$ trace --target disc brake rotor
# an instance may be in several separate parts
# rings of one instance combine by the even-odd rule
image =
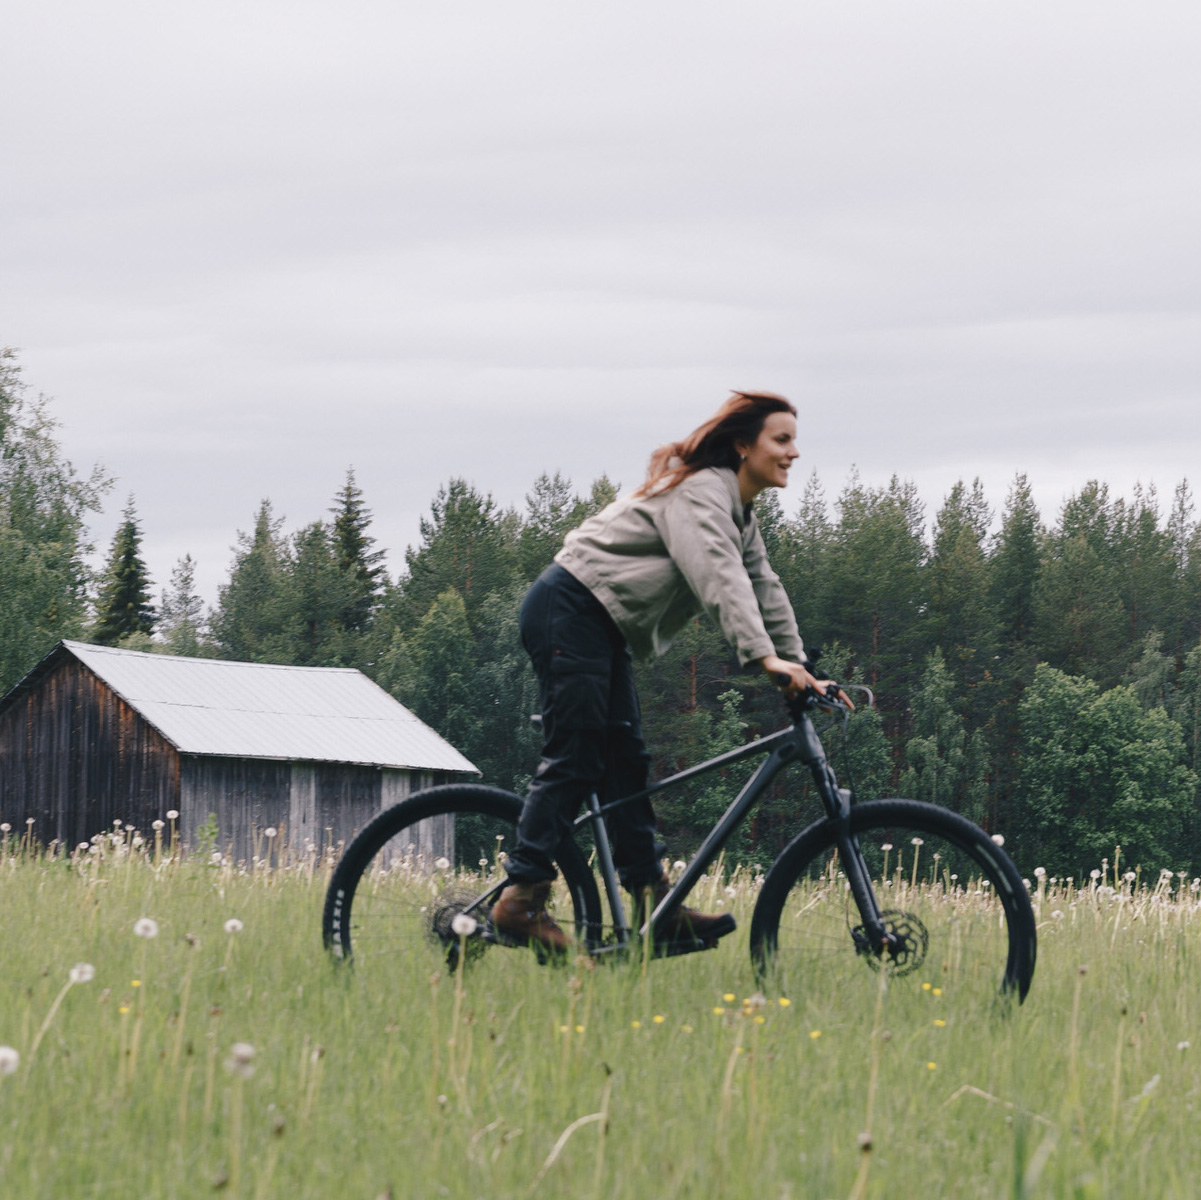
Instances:
[[[926,959],[929,943],[929,934],[921,920],[913,914],[894,910],[881,913],[883,925],[889,939],[879,951],[874,949],[863,925],[854,926],[851,932],[857,951],[876,970],[883,964],[895,976],[904,976],[918,969]]]

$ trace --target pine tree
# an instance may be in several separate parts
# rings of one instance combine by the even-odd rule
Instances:
[[[553,477],[543,473],[535,482],[533,489],[526,497],[526,513],[519,536],[518,553],[522,575],[531,582],[549,565],[562,546],[566,533],[578,524],[584,502],[571,491],[571,483],[556,471]]]
[[[980,721],[993,703],[999,633],[998,622],[991,594],[991,568],[984,545],[991,516],[979,479],[975,479],[969,492],[961,481],[953,487],[935,521],[932,554],[927,571],[926,588],[930,636],[935,646],[941,648],[956,684],[957,700],[962,712],[971,709]]]
[[[142,533],[136,517],[134,499],[131,495],[123,512],[123,519],[115,533],[98,598],[96,618],[92,631],[92,640],[101,645],[115,646],[125,638],[138,634],[149,635],[154,630],[155,614],[151,601],[150,581],[145,563],[141,556]]]
[[[1034,598],[1040,566],[1040,544],[1043,533],[1040,519],[1027,477],[1020,472],[1015,477],[1008,496],[1000,533],[997,538],[991,561],[991,591],[999,622],[999,631],[1002,642],[1011,653],[1024,648],[1031,636],[1034,622]]]
[[[364,596],[362,580],[342,556],[335,531],[320,520],[301,529],[294,535],[289,559],[286,595],[291,614],[290,624],[296,631],[291,661],[298,665],[327,666],[345,666],[351,663],[356,630],[345,625],[347,613],[358,613],[358,605]]]
[[[162,646],[167,653],[183,656],[197,656],[204,653],[206,638],[203,603],[195,589],[195,562],[188,553],[177,562],[172,574],[169,589],[163,590],[159,611],[158,631]]]
[[[4,692],[62,637],[78,637],[83,632],[88,574],[85,557],[90,551],[85,525],[87,515],[100,509],[100,499],[111,483],[98,468],[82,480],[62,455],[46,398],[28,401],[13,351],[0,348],[0,640],[0,695]]]
[[[886,488],[868,488],[854,474],[838,500],[839,520],[833,532],[829,569],[829,625],[831,634],[851,649],[854,664],[862,667],[867,684],[886,687],[881,699],[894,704],[908,692],[915,674],[922,640],[922,571],[927,553],[923,540],[923,510],[914,484],[894,476]]]
[[[906,744],[907,769],[901,778],[900,789],[902,794],[959,811],[978,822],[985,820],[987,813],[987,756],[981,732],[970,733],[954,704],[954,683],[941,652],[936,649],[927,659],[921,682],[913,697],[913,735]]]
[[[296,652],[295,610],[291,594],[291,553],[282,531],[283,519],[274,517],[270,501],[265,499],[259,508],[252,534],[240,532],[228,583],[219,588],[217,607],[212,620],[213,637],[220,657],[244,661],[292,663]]]
[[[385,578],[383,551],[372,550],[376,540],[368,534],[373,514],[365,507],[362,490],[356,484],[354,470],[349,468],[343,489],[335,496],[335,507],[330,510],[333,514],[332,539],[338,567],[346,577],[345,600],[337,618],[344,630],[362,633],[369,627],[381,594]]]
[[[406,636],[415,630],[435,600],[449,590],[457,592],[464,605],[469,622],[474,622],[476,611],[491,592],[504,589],[519,576],[516,542],[520,532],[515,527],[515,515],[500,511],[490,496],[480,493],[465,480],[455,478],[439,490],[431,506],[430,515],[419,522],[423,545],[405,551],[406,571],[398,585],[393,614],[394,623]]]
[[[1118,547],[1121,515],[1109,501],[1108,487],[1093,480],[1065,503],[1058,528],[1046,538],[1043,561],[1035,593],[1035,641],[1040,655],[1050,664],[1072,675],[1085,675],[1107,686],[1115,683],[1129,662],[1127,615],[1121,599],[1124,587]]]

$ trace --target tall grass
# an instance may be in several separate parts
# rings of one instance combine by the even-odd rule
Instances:
[[[1026,1006],[1000,1005],[991,982],[937,987],[920,974],[891,982],[866,969],[837,991],[812,977],[786,995],[758,993],[741,931],[714,952],[649,964],[540,968],[528,952],[495,950],[454,976],[431,947],[396,965],[351,970],[328,961],[319,944],[319,916],[329,862],[311,856],[241,868],[224,860],[181,860],[168,835],[135,847],[129,830],[88,855],[45,855],[28,841],[6,840],[0,860],[0,1042],[21,1055],[12,1074],[0,1076],[0,1192],[6,1197],[210,1196],[369,1197],[389,1196],[826,1197],[1194,1196],[1201,1167],[1194,1109],[1201,1080],[1201,915],[1191,881],[1098,877],[1082,888],[1041,876],[1032,882],[1041,938],[1039,968]],[[701,898],[731,905],[745,930],[758,883],[751,874],[703,881]],[[156,937],[134,936],[140,918],[156,922]]]

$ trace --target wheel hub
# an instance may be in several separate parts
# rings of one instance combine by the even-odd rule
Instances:
[[[851,932],[857,953],[874,968],[884,965],[895,976],[904,976],[918,969],[925,960],[928,952],[929,934],[921,920],[911,913],[891,910],[881,913],[885,934],[884,943],[878,948],[873,945],[863,925],[856,926]]]

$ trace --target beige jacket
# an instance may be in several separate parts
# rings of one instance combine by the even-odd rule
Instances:
[[[795,662],[805,662],[803,645],[788,597],[769,564],[752,506],[742,505],[735,471],[713,467],[694,473],[672,489],[649,496],[623,496],[569,534],[555,560],[590,589],[610,613],[636,656],[645,657],[663,653],[681,628],[702,610],[713,616],[743,665],[773,653]]]

